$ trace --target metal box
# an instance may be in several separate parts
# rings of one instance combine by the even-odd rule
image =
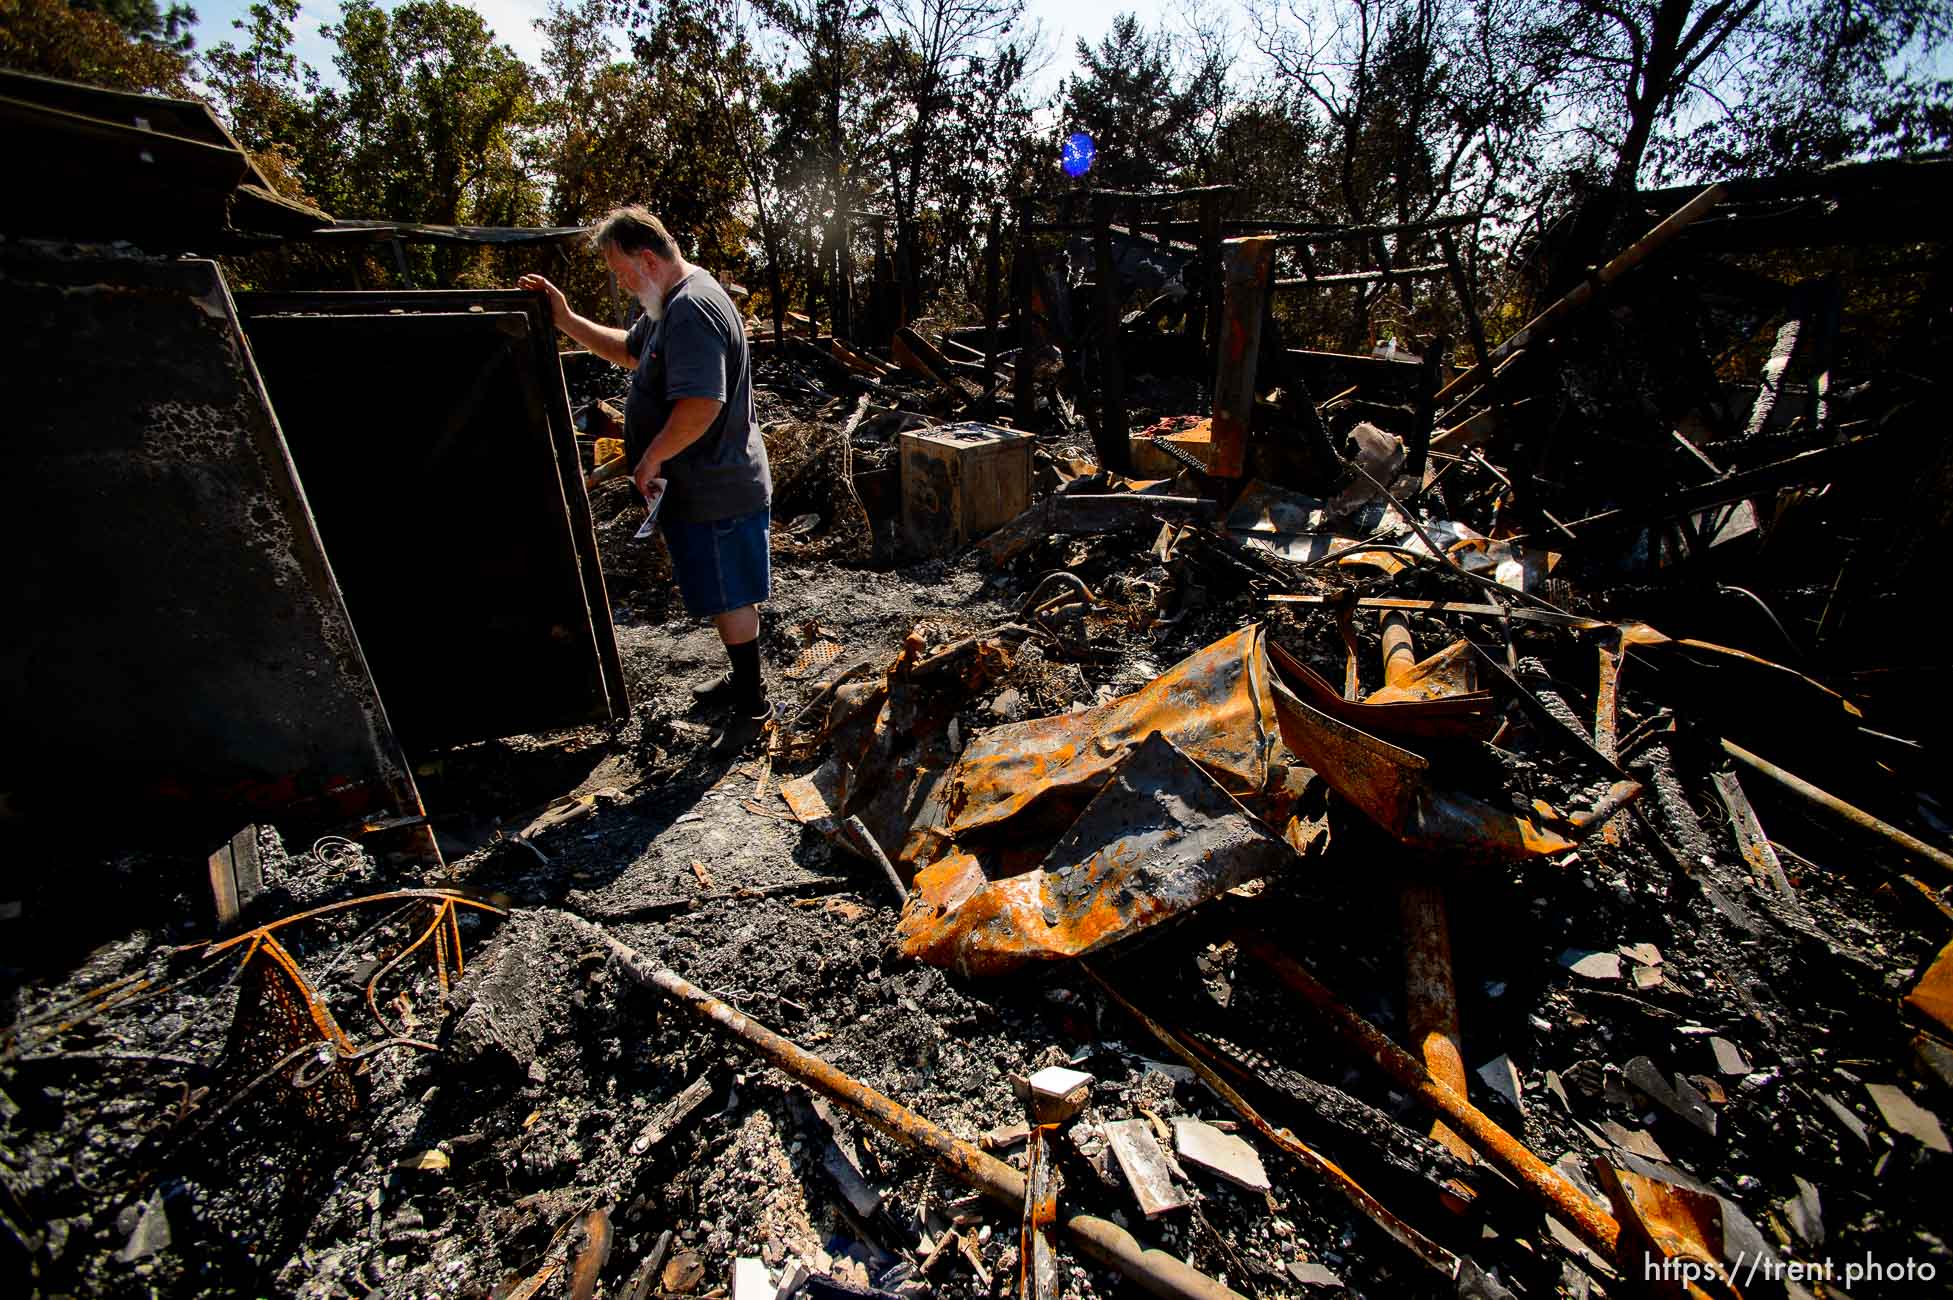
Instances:
[[[965,423],[904,432],[899,435],[903,529],[910,544],[928,553],[956,548],[1001,526],[1030,507],[1033,434],[976,423]]]

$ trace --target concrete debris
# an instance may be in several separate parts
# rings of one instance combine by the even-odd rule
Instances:
[[[1681,1120],[1707,1137],[1716,1137],[1718,1128],[1716,1115],[1703,1096],[1679,1075],[1667,1080],[1648,1057],[1634,1057],[1623,1066],[1624,1079],[1669,1116]]]
[[[1953,1153],[1953,1146],[1949,1146],[1948,1137],[1937,1116],[1919,1105],[1906,1091],[1896,1085],[1868,1084],[1866,1089],[1887,1127],[1916,1141],[1928,1149],[1946,1154]]]
[[[1151,1218],[1188,1206],[1192,1200],[1176,1184],[1164,1153],[1150,1126],[1142,1119],[1129,1119],[1103,1126],[1106,1140],[1129,1189],[1145,1215]]]
[[[1259,1192],[1268,1191],[1271,1186],[1259,1155],[1250,1144],[1236,1135],[1224,1132],[1207,1123],[1188,1117],[1177,1117],[1171,1122],[1175,1154],[1183,1161],[1207,1170],[1242,1188]]]
[[[117,1227],[127,1234],[125,1243],[116,1257],[126,1263],[133,1263],[156,1255],[172,1247],[172,1234],[163,1194],[159,1191],[124,1211],[117,1221]]]
[[[1477,1071],[1477,1077],[1518,1112],[1524,1113],[1523,1085],[1516,1066],[1509,1056],[1503,1054],[1480,1066]]]
[[[1287,1273],[1296,1284],[1306,1287],[1330,1287],[1341,1288],[1344,1284],[1342,1279],[1334,1271],[1315,1262],[1292,1261],[1287,1266]]]
[[[1560,955],[1560,963],[1571,972],[1584,978],[1596,980],[1614,981],[1622,979],[1621,957],[1618,953],[1587,950],[1570,949]]]
[[[1814,1094],[1823,1107],[1843,1130],[1857,1140],[1861,1147],[1868,1153],[1872,1148],[1870,1128],[1861,1117],[1830,1093],[1819,1091]]]
[[[1723,1075],[1733,1077],[1746,1076],[1752,1072],[1752,1068],[1740,1050],[1726,1039],[1717,1036],[1709,1038],[1709,1045],[1714,1055],[1717,1071]]]
[[[1083,1108],[1089,1099],[1094,1078],[1089,1074],[1064,1067],[1052,1066],[1038,1072],[1029,1078],[1029,1096],[1033,1117],[1039,1124],[1058,1124],[1069,1120]]]
[[[1815,1185],[1800,1175],[1793,1175],[1797,1194],[1780,1202],[1780,1208],[1789,1227],[1807,1247],[1814,1249],[1821,1247],[1826,1239],[1819,1192]]]
[[[763,1261],[754,1257],[740,1257],[734,1261],[731,1291],[732,1300],[772,1300],[776,1293],[776,1288]]]

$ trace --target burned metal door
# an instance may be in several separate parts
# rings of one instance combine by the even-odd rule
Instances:
[[[622,717],[628,710],[579,475],[564,491],[576,468],[566,409],[554,420],[549,403],[563,401],[553,347],[542,370],[528,310],[373,313],[375,294],[242,295],[248,338],[389,714],[408,748],[445,745]],[[452,294],[404,295],[420,305],[458,306]]]

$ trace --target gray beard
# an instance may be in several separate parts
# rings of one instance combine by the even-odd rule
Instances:
[[[648,288],[637,296],[647,316],[655,323],[662,319],[663,311],[663,296],[656,288]]]

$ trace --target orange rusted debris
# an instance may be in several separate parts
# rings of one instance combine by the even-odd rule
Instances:
[[[1941,950],[1932,964],[1904,1000],[1906,1009],[1932,1022],[1943,1033],[1953,1036],[1953,942]]]
[[[903,953],[972,974],[1005,972],[1031,960],[1078,956],[1179,913],[1283,862],[1289,850],[1270,828],[1282,826],[1290,847],[1306,846],[1318,828],[1289,817],[1308,774],[1294,771],[1278,737],[1263,628],[1254,624],[1198,652],[1134,693],[1088,710],[996,728],[975,737],[917,814],[901,858],[913,872],[913,890],[897,930]]]
[[[1433,1076],[1462,1097],[1468,1092],[1447,916],[1442,886],[1433,880],[1412,878],[1399,885],[1399,908],[1404,939],[1407,1023],[1412,1044]],[[1467,694],[1476,689],[1471,659],[1455,646],[1420,665],[1407,614],[1392,609],[1381,616],[1385,688],[1369,697],[1370,702]],[[1440,1120],[1431,1124],[1430,1136],[1469,1164],[1475,1159],[1469,1144]],[[1443,1198],[1448,1208],[1462,1212],[1476,1196],[1470,1186],[1453,1179]]]
[[[845,676],[822,696],[828,709],[804,744],[828,746],[829,759],[814,776],[783,783],[782,793],[801,822],[815,825],[851,851],[859,851],[840,829],[849,816],[858,816],[883,850],[895,859],[915,812],[914,802],[955,759],[947,738],[948,723],[974,694],[1000,677],[1011,665],[1013,650],[1030,632],[1014,625],[963,638],[929,652],[925,624],[910,633],[898,655],[880,675]]]
[[[1463,641],[1417,663],[1405,613],[1393,610],[1384,614],[1385,687],[1359,705],[1339,699],[1321,678],[1276,648],[1273,688],[1282,738],[1295,758],[1318,773],[1340,795],[1410,850],[1444,857],[1454,865],[1484,865],[1555,854],[1570,848],[1593,826],[1593,813],[1577,813],[1554,822],[1518,815],[1461,792],[1443,789],[1430,779],[1428,760],[1397,742],[1451,735],[1483,737],[1494,720],[1491,694],[1478,690],[1472,647]],[[1602,802],[1611,811],[1640,793],[1638,783],[1618,781]]]
[[[1272,278],[1276,241],[1268,236],[1225,240],[1225,272],[1224,317],[1220,330],[1209,472],[1219,478],[1240,478],[1245,466],[1245,446],[1256,399],[1256,374],[1266,302]]]
[[[1282,739],[1298,761],[1314,770],[1359,811],[1410,850],[1443,857],[1455,866],[1489,865],[1557,854],[1573,847],[1593,825],[1596,811],[1610,814],[1641,791],[1638,784],[1627,780],[1614,784],[1598,809],[1550,821],[1519,815],[1465,793],[1437,788],[1430,779],[1428,759],[1352,726],[1307,703],[1278,679],[1273,685]]]
[[[286,927],[348,909],[384,902],[428,903],[432,920],[416,940],[377,970],[364,988],[370,1013],[390,1036],[404,1038],[386,1019],[378,1008],[377,989],[380,980],[431,940],[437,976],[444,994],[450,986],[450,970],[457,979],[464,971],[457,909],[464,906],[499,916],[507,916],[506,909],[451,889],[406,889],[345,900],[291,914],[204,948],[205,960],[241,946],[247,947],[239,968],[249,965],[260,953],[278,965],[309,1012],[322,1040],[332,1043],[344,1054],[353,1054],[353,1043],[340,1029],[296,961],[277,939],[276,932]]]
[[[1399,886],[1399,903],[1404,935],[1407,1025],[1411,1042],[1432,1076],[1463,1098],[1467,1091],[1467,1076],[1461,1049],[1462,1034],[1452,964],[1448,922],[1442,887],[1433,882],[1413,879]],[[1468,1164],[1476,1160],[1471,1145],[1440,1119],[1432,1123],[1429,1135]],[[1448,1181],[1443,1199],[1449,1209],[1461,1211],[1475,1199],[1475,1192],[1461,1180]]]
[[[1001,879],[986,879],[976,858],[957,851],[916,875],[916,893],[904,910],[898,930],[903,953],[969,975],[1002,974],[1031,960],[1081,957],[1161,922],[1280,866],[1291,850],[1158,731],[1133,746],[1038,868]]]
[[[1707,1300],[1741,1296],[1725,1263],[1724,1204],[1717,1195],[1661,1179],[1604,1159],[1595,1162],[1596,1171],[1622,1226],[1621,1244],[1623,1272],[1645,1283],[1649,1294]]]
[[[1317,710],[1371,735],[1400,743],[1449,738],[1488,739],[1496,732],[1500,719],[1493,695],[1479,688],[1465,689],[1459,684],[1471,678],[1460,677],[1452,662],[1454,657],[1470,654],[1462,641],[1418,665],[1418,677],[1451,683],[1442,690],[1418,692],[1413,698],[1394,698],[1379,692],[1363,702],[1342,695],[1314,670],[1271,641],[1266,645],[1274,673],[1283,685]]]
[[[1206,647],[1128,696],[1073,714],[1036,719],[980,733],[933,784],[923,767],[896,792],[930,791],[909,818],[899,863],[913,882],[897,933],[903,953],[968,974],[1003,973],[1029,962],[1091,953],[1283,864],[1287,847],[1301,853],[1318,843],[1325,824],[1293,815],[1301,795],[1318,778],[1410,849],[1474,866],[1558,853],[1578,842],[1592,815],[1521,817],[1429,781],[1427,760],[1396,741],[1486,737],[1497,721],[1491,694],[1477,689],[1468,653],[1454,649],[1398,672],[1402,697],[1362,703],[1343,700],[1315,673],[1271,644],[1256,623]],[[1615,807],[1640,789],[1624,780],[1609,795]],[[876,725],[886,731],[898,713],[884,708]],[[1154,734],[1162,739],[1142,758],[1137,751]]]

